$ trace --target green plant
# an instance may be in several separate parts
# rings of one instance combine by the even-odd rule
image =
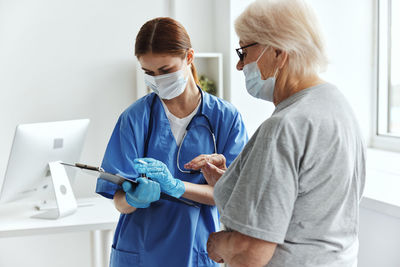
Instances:
[[[216,96],[216,86],[214,81],[208,78],[204,75],[201,75],[199,79],[200,87],[206,92]]]

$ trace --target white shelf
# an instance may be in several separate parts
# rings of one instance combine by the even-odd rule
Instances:
[[[216,96],[223,98],[224,94],[223,93],[223,68],[222,53],[196,53],[195,56],[194,63],[196,67],[199,79],[201,75],[203,75],[215,82],[216,86]]]

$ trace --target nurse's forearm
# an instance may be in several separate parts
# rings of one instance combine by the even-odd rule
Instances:
[[[183,197],[194,201],[200,203],[208,205],[215,205],[213,194],[214,188],[211,186],[207,184],[196,184],[188,182],[183,182],[185,186],[185,193],[181,196]]]
[[[121,190],[119,190],[115,193],[114,198],[114,204],[116,208],[120,213],[127,214],[134,212],[136,209],[136,208],[128,204],[125,197],[125,192]]]

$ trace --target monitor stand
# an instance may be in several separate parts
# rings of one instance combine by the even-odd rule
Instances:
[[[64,166],[60,163],[61,161],[47,163],[51,174],[52,182],[56,200],[57,208],[48,210],[49,211],[32,216],[32,218],[51,219],[56,219],[70,215],[74,213],[77,209],[77,202],[76,200],[66,172]]]

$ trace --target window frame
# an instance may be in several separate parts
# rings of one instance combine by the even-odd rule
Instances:
[[[377,0],[377,68],[376,73],[377,81],[376,100],[374,104],[374,114],[373,133],[371,143],[371,147],[381,149],[392,151],[400,152],[400,135],[387,132],[390,119],[389,105],[390,91],[390,86],[389,82],[391,79],[390,73],[391,63],[391,13],[389,13],[392,0]],[[387,20],[383,19],[387,16]]]

